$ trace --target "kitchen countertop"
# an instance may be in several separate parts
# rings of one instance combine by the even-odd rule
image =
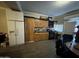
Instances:
[[[36,34],[48,34],[48,32],[41,32],[39,33],[33,33]]]

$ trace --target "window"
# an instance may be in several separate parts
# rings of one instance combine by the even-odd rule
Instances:
[[[63,24],[54,24],[54,29],[59,32],[63,32]]]

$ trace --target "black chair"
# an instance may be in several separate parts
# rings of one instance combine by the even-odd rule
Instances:
[[[64,58],[79,58],[79,56],[75,55],[72,51],[69,50],[69,47],[68,49],[65,43],[67,42],[62,41],[64,40],[58,39],[56,41],[56,54],[61,57]]]
[[[6,37],[6,33],[0,33],[0,44],[4,42]]]
[[[65,54],[67,51],[66,47],[65,46],[65,45],[62,40],[58,40],[56,43],[56,54],[62,57],[63,57],[67,54]]]
[[[73,40],[73,35],[65,34],[61,37],[63,37],[63,42],[69,42]]]

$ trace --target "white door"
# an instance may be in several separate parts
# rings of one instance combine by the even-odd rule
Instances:
[[[15,21],[8,21],[8,27],[9,39],[9,45],[11,46],[16,45],[16,39],[15,26]]]
[[[8,21],[8,28],[9,38],[9,42],[10,46],[19,45],[20,44],[24,44],[24,22],[12,21]]]
[[[24,22],[22,22],[16,21],[16,36],[17,40],[16,38],[17,44],[17,45],[20,44],[24,44]]]
[[[64,27],[63,31],[64,29],[64,34],[73,34],[74,33],[75,23],[76,22],[64,22]]]

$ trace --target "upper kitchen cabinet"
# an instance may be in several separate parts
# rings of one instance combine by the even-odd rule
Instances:
[[[40,22],[40,20],[36,19],[32,22],[34,22],[34,27],[38,27]]]
[[[40,27],[48,27],[48,21],[42,20],[40,20],[40,25],[39,23]]]
[[[20,21],[24,21],[24,17],[23,16],[22,18],[23,14],[22,12],[13,11],[9,9],[7,9],[6,12],[8,20],[15,20]]]
[[[38,20],[38,19],[34,21],[35,25],[35,27],[48,27],[48,21],[42,20]]]

